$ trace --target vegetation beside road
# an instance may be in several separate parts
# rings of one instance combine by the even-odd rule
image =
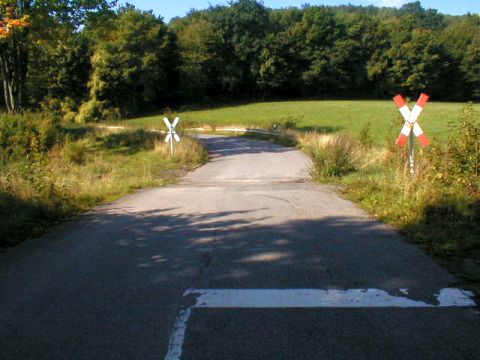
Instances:
[[[14,244],[27,238],[40,234],[53,223],[86,210],[98,204],[111,201],[136,189],[152,186],[158,186],[173,182],[180,175],[206,161],[207,155],[202,145],[191,138],[184,137],[176,148],[175,156],[171,156],[169,146],[164,141],[164,136],[141,130],[114,132],[83,126],[64,126],[47,115],[41,114],[27,114],[23,115],[0,115],[0,248]]]
[[[372,145],[368,129],[364,129],[356,138],[347,134],[324,134],[314,133],[297,135],[297,141],[304,150],[311,155],[314,162],[313,175],[318,182],[333,182],[341,184],[344,195],[359,204],[377,219],[393,225],[410,240],[435,256],[469,285],[480,289],[480,112],[471,105],[466,105],[459,119],[453,124],[447,137],[441,142],[435,142],[433,146],[422,150],[418,147],[416,151],[416,171],[413,177],[410,173],[407,149],[399,149],[394,143],[399,129],[387,136],[384,146]]]

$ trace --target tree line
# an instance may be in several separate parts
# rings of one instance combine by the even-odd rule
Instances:
[[[25,109],[44,110],[60,114],[67,120],[80,122],[137,115],[152,109],[183,104],[229,100],[316,98],[388,98],[398,92],[414,97],[424,90],[437,100],[467,101],[480,99],[480,19],[479,15],[449,16],[432,9],[424,9],[419,2],[408,3],[399,9],[355,6],[308,6],[276,10],[267,8],[257,0],[237,0],[226,6],[212,6],[206,10],[189,12],[185,17],[172,19],[167,25],[161,18],[148,11],[141,11],[129,5],[118,8],[115,1],[101,0],[70,1],[32,0],[0,0],[0,75],[4,109],[14,113]]]

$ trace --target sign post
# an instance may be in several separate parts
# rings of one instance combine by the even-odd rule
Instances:
[[[429,99],[428,95],[422,93],[414,108],[410,111],[409,107],[404,99],[401,95],[397,95],[393,99],[398,107],[405,121],[405,123],[397,140],[396,144],[401,147],[404,147],[409,139],[409,156],[410,172],[413,177],[415,171],[414,150],[414,135],[418,138],[421,145],[424,148],[430,145],[430,142],[424,133],[417,121],[422,111]]]
[[[165,142],[170,142],[170,147],[172,156],[174,153],[174,144],[173,140],[175,139],[176,142],[180,142],[180,138],[176,132],[176,127],[178,124],[180,120],[177,116],[174,120],[173,123],[170,123],[169,119],[166,117],[163,119],[168,129],[168,133],[165,139]]]

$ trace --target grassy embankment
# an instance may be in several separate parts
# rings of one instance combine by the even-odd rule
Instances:
[[[413,178],[408,171],[406,150],[399,149],[394,143],[403,122],[394,103],[389,101],[300,101],[288,102],[260,103],[211,109],[179,112],[180,117],[189,124],[217,127],[229,125],[240,125],[259,128],[268,128],[274,123],[284,124],[291,128],[282,133],[282,142],[295,144],[311,155],[315,165],[312,174],[317,181],[340,183],[345,196],[353,200],[380,220],[393,225],[408,238],[436,257],[469,284],[480,288],[480,105],[463,108],[463,104],[453,103],[429,103],[419,120],[423,129],[432,140],[433,145],[425,150],[417,150],[417,172]],[[161,126],[161,115],[127,121],[134,126],[156,127]]]
[[[54,222],[86,210],[98,204],[111,201],[138,188],[163,185],[172,182],[182,173],[197,166],[206,160],[206,152],[198,142],[184,137],[182,142],[177,146],[175,155],[170,157],[168,145],[164,143],[164,136],[139,130],[114,133],[89,127],[79,127],[63,126],[42,114],[29,114],[22,116],[0,115],[0,247],[12,245],[27,238],[40,234]]]

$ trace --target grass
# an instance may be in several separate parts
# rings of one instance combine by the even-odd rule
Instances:
[[[174,182],[180,175],[206,161],[207,155],[202,145],[193,139],[186,137],[177,146],[175,155],[171,156],[163,136],[139,130],[115,133],[89,128],[64,129],[66,135],[64,139],[45,152],[32,153],[27,156],[4,162],[0,170],[0,247],[13,245],[27,238],[41,234],[53,223],[91,208],[96,205],[114,200],[136,189],[163,185]]]
[[[296,101],[274,102],[261,102],[244,105],[228,106],[216,108],[180,111],[177,113],[184,123],[192,125],[228,126],[233,125],[249,127],[269,128],[275,123],[282,123],[293,120],[299,130],[317,130],[321,132],[347,132],[355,136],[359,136],[368,123],[371,129],[372,142],[376,144],[383,143],[387,133],[394,131],[399,133],[402,121],[395,104],[391,100],[379,101],[328,101]],[[427,135],[432,139],[443,140],[448,136],[449,128],[449,123],[457,121],[462,111],[462,104],[456,103],[429,102],[419,121]],[[159,115],[128,120],[126,124],[132,126],[164,128],[163,115]],[[476,105],[476,109],[480,109],[480,105]]]

